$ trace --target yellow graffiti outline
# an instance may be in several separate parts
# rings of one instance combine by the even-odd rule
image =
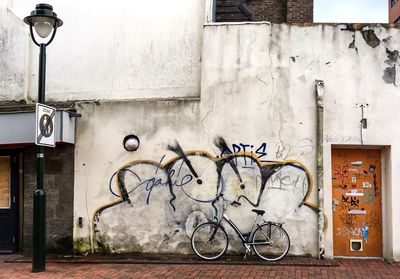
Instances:
[[[259,167],[270,165],[278,164],[296,164],[300,166],[305,172],[310,181],[309,190],[306,196],[302,198],[305,200],[301,203],[313,209],[318,209],[318,206],[312,203],[308,202],[310,196],[313,189],[313,182],[312,177],[310,172],[305,165],[300,162],[296,160],[275,161],[267,162],[261,162],[258,157],[254,153],[250,152],[239,152],[235,153],[222,157],[216,157],[206,151],[200,150],[191,150],[183,152],[186,155],[198,155],[207,157],[213,161],[216,162],[232,157],[236,157],[243,156],[249,157],[255,160]],[[141,164],[148,164],[156,166],[160,169],[164,169],[169,164],[183,158],[180,156],[175,156],[169,160],[164,163],[162,163],[152,160],[137,160],[131,161],[121,166],[116,172],[116,176],[118,176],[119,172],[126,167]],[[92,238],[94,238],[94,230],[95,218],[98,212],[103,210],[114,205],[120,204],[124,201],[121,193],[120,186],[118,179],[117,180],[117,186],[120,197],[120,200],[113,202],[108,203],[104,205],[97,207],[93,214],[92,221]]]

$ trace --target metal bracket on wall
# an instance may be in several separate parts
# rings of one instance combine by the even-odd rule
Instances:
[[[68,111],[69,115],[70,118],[79,117],[83,116],[82,115],[78,113],[72,111]]]
[[[361,112],[360,129],[360,136],[361,144],[363,144],[363,135],[362,131],[363,129],[367,129],[367,118],[364,117],[364,109],[366,109],[369,105],[368,103],[364,104],[358,104],[357,102],[356,106],[357,108],[361,108]]]

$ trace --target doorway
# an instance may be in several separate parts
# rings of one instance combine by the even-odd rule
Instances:
[[[332,190],[333,230],[333,240],[334,256],[371,257],[382,257],[383,250],[382,237],[382,192],[381,151],[378,149],[332,149]]]
[[[0,253],[12,253],[17,251],[18,247],[18,225],[19,216],[18,212],[19,202],[18,187],[19,189],[18,176],[18,153],[8,153],[0,150]]]

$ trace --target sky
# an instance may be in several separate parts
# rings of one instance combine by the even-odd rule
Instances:
[[[337,23],[388,23],[388,0],[314,0],[314,22]]]

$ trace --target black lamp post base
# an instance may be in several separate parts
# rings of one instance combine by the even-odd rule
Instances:
[[[40,272],[45,271],[46,259],[45,243],[46,235],[46,201],[46,192],[42,189],[36,189],[34,193],[34,197],[33,202],[34,206],[33,215],[33,223],[35,224],[33,227],[33,244],[32,267],[32,272]]]

